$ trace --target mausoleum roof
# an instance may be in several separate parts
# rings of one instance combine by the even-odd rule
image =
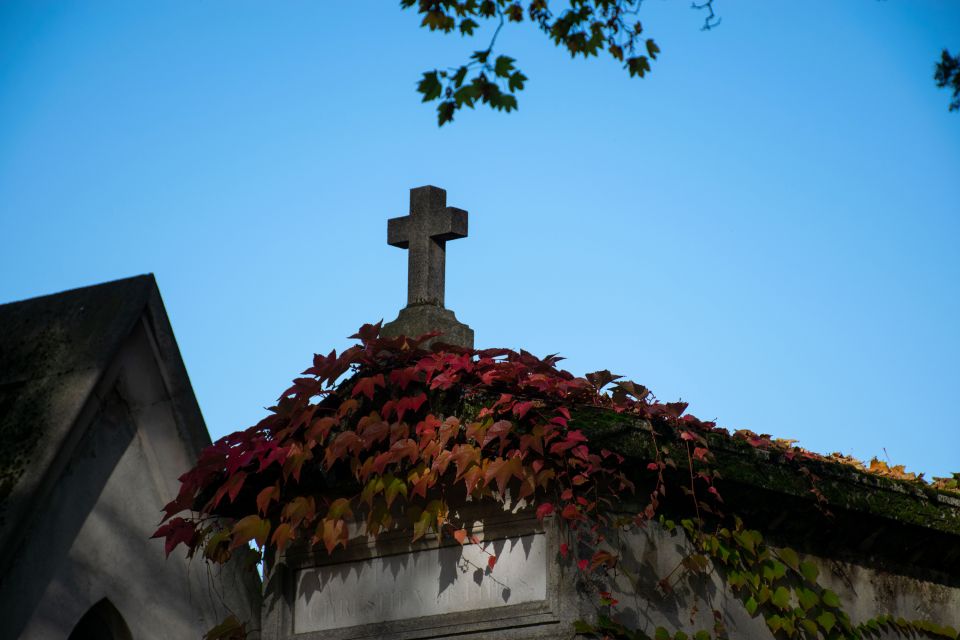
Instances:
[[[0,305],[0,544],[7,542],[13,523],[34,509],[36,500],[47,484],[44,479],[65,460],[81,433],[74,427],[126,340],[141,322],[145,322],[157,349],[157,356],[165,373],[165,381],[180,417],[182,434],[197,452],[210,441],[202,420],[152,273]]]
[[[0,305],[0,443],[0,510],[38,449],[39,444],[66,422],[74,420],[102,370],[117,351],[123,339],[129,335],[156,285],[152,274],[135,277]]]

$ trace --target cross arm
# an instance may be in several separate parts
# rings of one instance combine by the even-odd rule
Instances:
[[[409,216],[388,219],[388,237],[387,241],[389,245],[405,249],[409,247],[409,241],[410,237],[409,230]]]
[[[439,241],[447,241],[467,237],[468,233],[468,215],[467,211],[453,207],[446,207],[445,215],[441,216],[439,220],[434,219],[430,231],[430,237]]]

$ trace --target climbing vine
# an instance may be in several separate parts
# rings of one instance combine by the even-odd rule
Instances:
[[[604,638],[648,638],[615,622],[616,601],[602,581],[619,567],[618,533],[656,521],[672,533],[687,535],[693,548],[676,573],[660,581],[664,590],[686,575],[714,572],[741,598],[750,616],[762,616],[773,633],[785,637],[862,637],[879,628],[956,639],[957,631],[925,620],[909,621],[881,616],[854,626],[834,593],[818,585],[816,567],[790,549],[774,549],[733,515],[725,514],[708,438],[723,431],[686,413],[686,403],[659,403],[645,387],[602,370],[579,378],[556,367],[560,359],[504,349],[473,350],[441,345],[424,347],[435,336],[382,338],[379,325],[365,325],[354,337],[360,342],[339,354],[318,355],[259,424],[222,438],[202,452],[194,468],[182,475],[179,495],[164,508],[164,521],[153,537],[164,538],[167,555],[181,543],[194,555],[219,564],[241,553],[250,562],[271,559],[294,543],[324,549],[329,555],[348,544],[351,530],[373,538],[393,530],[409,531],[413,542],[430,535],[464,544],[480,542],[463,506],[488,501],[532,510],[541,521],[550,516],[560,523],[559,561],[575,565],[580,587],[591,591],[598,608],[596,622],[579,621],[577,633]],[[597,407],[628,417],[653,452],[641,473],[626,473],[622,453],[596,446],[578,425],[577,411]],[[786,442],[744,431],[733,435],[754,447],[783,451],[799,460],[817,457]],[[689,504],[689,517],[674,523],[661,512],[661,503],[675,491]],[[207,634],[208,638],[245,638],[247,625],[232,616]],[[642,495],[637,512],[625,514],[615,506],[615,496]],[[694,635],[698,639],[727,637],[718,611],[715,626]],[[657,628],[654,640],[686,638],[684,632]],[[904,470],[886,467],[875,472],[905,476]],[[488,553],[488,569],[493,571],[498,557]],[[818,499],[815,476],[808,472]]]

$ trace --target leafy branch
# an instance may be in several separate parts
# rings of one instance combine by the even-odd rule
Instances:
[[[651,61],[656,59],[661,50],[652,38],[642,38],[643,26],[635,17],[643,0],[571,0],[568,7],[557,13],[551,11],[548,0],[400,0],[401,9],[415,8],[422,17],[421,26],[447,34],[455,32],[471,38],[484,21],[496,21],[496,28],[486,49],[474,52],[467,63],[447,70],[436,69],[424,73],[417,87],[423,102],[439,101],[437,108],[439,126],[452,121],[456,112],[464,107],[473,108],[478,103],[507,112],[518,109],[517,93],[523,89],[528,78],[514,66],[515,59],[505,55],[494,56],[494,48],[498,36],[506,23],[531,22],[556,45],[567,50],[571,56],[596,57],[604,50],[632,76],[644,77],[651,69]],[[712,0],[693,7],[710,11],[703,28],[708,29],[720,23],[713,13]]]
[[[952,99],[949,105],[949,111],[956,111],[960,110],[960,55],[952,56],[946,48],[941,52],[941,60],[936,64],[934,78],[937,87],[952,89]]]

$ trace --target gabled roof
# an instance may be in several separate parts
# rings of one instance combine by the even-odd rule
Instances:
[[[172,333],[153,274],[149,274],[0,305],[0,548],[11,542],[11,522],[23,517],[44,491],[46,477],[52,474],[58,460],[68,457],[72,442],[76,442],[75,423],[124,343],[141,321],[146,323],[157,347],[157,357],[176,410],[180,429],[195,451],[210,441]]]

